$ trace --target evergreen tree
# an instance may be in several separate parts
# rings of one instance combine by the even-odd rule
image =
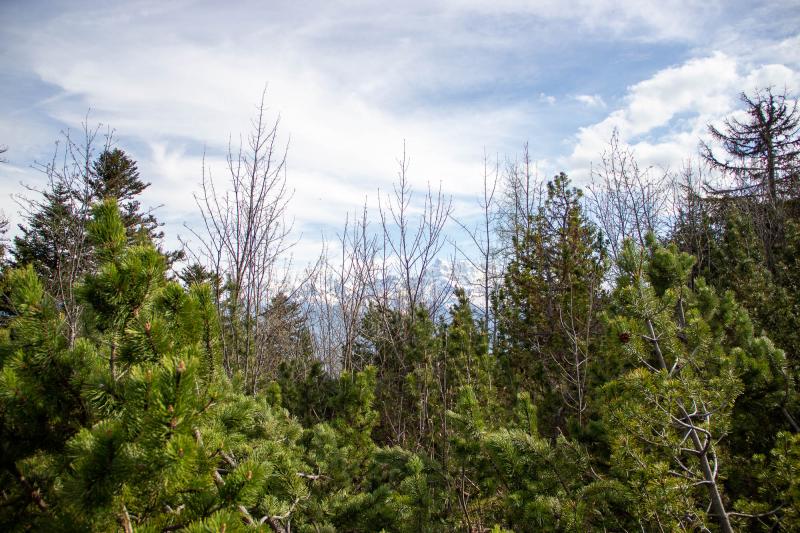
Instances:
[[[312,340],[306,319],[299,303],[290,299],[285,293],[279,293],[270,300],[268,307],[259,315],[260,329],[263,333],[259,340],[268,346],[263,356],[268,360],[264,366],[267,370],[268,375],[273,374],[281,362],[293,362],[307,369],[314,364]]]
[[[31,265],[23,269],[13,270],[8,274],[9,304],[13,317],[0,343],[0,473],[5,493],[0,509],[0,529],[11,531],[31,528],[43,530],[54,526],[49,522],[53,501],[49,493],[56,482],[66,440],[94,420],[90,404],[81,392],[101,372],[91,342],[77,343],[71,350],[68,346],[65,323],[55,300],[45,290]]]
[[[123,209],[122,219],[128,239],[132,242],[139,240],[158,240],[164,235],[156,231],[159,225],[151,213],[142,213],[139,201],[135,198],[150,185],[141,181],[136,164],[120,149],[103,151],[93,163],[89,175],[82,181],[72,177],[53,180],[49,187],[42,192],[42,199],[31,201],[25,224],[19,226],[21,235],[15,237],[12,252],[15,264],[19,266],[32,263],[45,280],[51,280],[67,271],[76,270],[74,278],[68,281],[71,285],[91,268],[91,249],[85,245],[90,205],[108,198],[116,199]],[[81,262],[75,269],[66,262]]]
[[[94,163],[85,195],[65,181],[55,183],[32,212],[14,251],[17,267],[4,271],[7,314],[0,327],[0,530],[17,531],[388,531],[411,532],[484,531],[772,531],[800,529],[800,398],[796,390],[800,275],[800,233],[789,194],[779,187],[776,205],[731,198],[698,201],[679,221],[670,245],[651,234],[620,246],[616,281],[609,281],[602,237],[583,212],[581,194],[562,173],[548,184],[545,203],[517,227],[503,285],[494,298],[498,327],[497,343],[490,348],[486,328],[463,289],[455,289],[449,314],[440,317],[419,304],[393,309],[386,296],[369,295],[369,272],[358,289],[367,309],[359,325],[355,348],[346,368],[327,368],[317,357],[303,302],[258,281],[259,296],[242,298],[241,276],[220,277],[197,265],[186,266],[174,281],[166,274],[170,260],[153,245],[156,226],[135,200],[145,188],[134,163],[120,150],[107,150]],[[764,239],[761,208],[780,213],[780,247]],[[703,249],[701,265],[685,250]],[[88,197],[103,198],[89,209]],[[237,254],[244,263],[255,255]]]
[[[11,252],[14,264],[18,266],[32,264],[37,272],[47,281],[60,277],[66,269],[65,264],[76,251],[76,241],[83,239],[80,216],[74,203],[73,192],[63,184],[57,182],[50,191],[42,192],[43,200],[37,204],[38,209],[27,217],[27,224],[19,226],[20,234],[14,238],[14,245]]]
[[[713,139],[722,145],[728,157],[722,158],[715,154],[711,146],[706,143],[701,144],[701,156],[714,167],[732,175],[737,181],[735,188],[719,190],[712,189],[713,193],[728,195],[763,196],[774,206],[780,198],[797,197],[797,185],[800,178],[800,114],[796,102],[786,94],[774,94],[772,88],[766,88],[750,96],[742,92],[740,97],[748,117],[746,123],[735,119],[726,119],[723,131],[709,124],[709,131]]]
[[[163,257],[149,244],[127,246],[124,226],[112,199],[95,208],[90,233],[103,265],[88,277],[80,294],[91,309],[96,333],[69,348],[59,325],[62,319],[30,267],[12,276],[12,295],[18,313],[11,326],[12,337],[3,344],[3,368],[0,395],[5,450],[2,475],[15,495],[16,508],[4,505],[4,524],[62,530],[157,529],[195,526],[240,528],[244,522],[261,520],[285,528],[298,501],[306,496],[305,479],[295,474],[304,470],[301,450],[290,443],[300,438],[299,427],[280,412],[274,413],[263,401],[236,393],[219,371],[218,350],[213,341],[214,310],[208,289],[198,285],[189,292],[165,281]]]
[[[717,206],[715,210],[704,215],[702,237],[694,242],[683,240],[687,228],[681,222],[673,236],[683,250],[693,253],[699,251],[705,258],[704,263],[694,268],[693,276],[701,276],[719,292],[732,291],[738,301],[748,312],[757,332],[765,332],[787,355],[792,371],[796,378],[800,363],[797,354],[800,347],[800,333],[796,326],[800,317],[800,303],[798,299],[800,282],[796,251],[800,242],[799,224],[792,218],[784,218],[782,224],[782,246],[769,252],[759,233],[758,221],[751,210],[735,205]]]
[[[585,217],[580,203],[581,191],[570,187],[567,175],[561,174],[548,184],[546,201],[521,237],[514,240],[514,253],[498,298],[499,339],[496,349],[504,367],[503,372],[512,402],[518,391],[529,390],[538,406],[542,431],[551,436],[567,429],[566,418],[572,415],[582,426],[588,407],[588,380],[592,362],[592,340],[599,324],[597,319],[603,297],[602,282],[605,271],[604,254],[599,233]]]
[[[178,279],[183,282],[186,287],[190,287],[195,284],[202,284],[207,283],[214,289],[218,291],[220,287],[220,282],[219,277],[199,263],[194,262],[184,267],[178,274]]]
[[[437,399],[430,385],[434,379],[432,369],[440,347],[436,326],[424,308],[417,308],[411,316],[406,311],[386,309],[372,305],[363,318],[355,355],[359,367],[375,366],[377,371],[376,407],[380,414],[380,422],[376,430],[376,439],[379,443],[398,445],[414,449],[433,431],[433,420],[426,408]]]
[[[136,162],[119,148],[104,150],[93,164],[93,172],[89,181],[93,201],[101,201],[107,198],[112,198],[116,199],[122,214],[122,219],[129,239],[135,240],[137,234],[143,234],[149,239],[155,241],[163,238],[163,232],[158,231],[159,224],[151,212],[142,212],[138,196],[151,185],[141,180]]]
[[[673,247],[659,247],[651,235],[647,251],[627,243],[620,264],[621,276],[615,290],[611,333],[616,336],[619,356],[627,362],[628,370],[605,386],[605,421],[611,432],[611,473],[632,489],[637,503],[633,508],[638,522],[644,529],[702,527],[714,524],[723,531],[732,531],[736,522],[753,526],[746,516],[731,511],[731,507],[740,507],[759,493],[752,487],[745,491],[724,479],[742,479],[737,462],[771,447],[775,433],[773,417],[764,432],[769,438],[762,444],[755,443],[745,435],[756,428],[744,413],[780,409],[781,396],[775,392],[787,387],[784,355],[765,338],[755,336],[747,313],[734,302],[731,292],[720,297],[700,279],[692,291],[686,285],[694,259]]]

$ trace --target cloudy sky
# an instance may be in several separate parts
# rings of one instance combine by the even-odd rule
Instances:
[[[84,119],[114,128],[117,145],[137,159],[143,177],[152,183],[143,203],[163,206],[157,212],[173,242],[197,216],[192,193],[198,186],[203,151],[215,177],[224,177],[223,157],[229,138],[245,133],[265,85],[271,116],[281,115],[281,136],[289,142],[288,177],[294,196],[291,207],[297,234],[304,236],[296,252],[302,258],[310,255],[323,232],[332,237],[350,210],[391,187],[405,140],[410,158],[410,178],[417,187],[440,183],[466,217],[481,184],[483,153],[513,159],[526,141],[545,176],[562,169],[582,181],[615,127],[644,164],[675,167],[693,154],[707,124],[737,109],[737,94],[770,84],[796,92],[800,85],[800,5],[796,1],[558,0],[439,0],[392,2],[332,1],[140,1],[114,2],[3,0],[0,5],[0,145],[8,145],[8,164],[0,165],[0,206],[15,223],[19,218],[11,195],[42,181],[30,164],[48,159],[61,130],[76,130]]]

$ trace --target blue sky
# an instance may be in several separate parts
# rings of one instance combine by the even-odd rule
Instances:
[[[230,2],[207,1],[49,2],[4,0],[0,5],[0,144],[8,145],[7,165],[0,165],[0,206],[14,223],[19,219],[11,194],[23,192],[22,182],[35,185],[42,180],[30,164],[47,159],[61,130],[78,128],[90,108],[89,121],[114,127],[117,144],[138,160],[142,176],[152,183],[143,200],[146,205],[164,205],[157,211],[172,241],[197,219],[192,192],[198,187],[203,149],[215,176],[222,178],[227,140],[245,132],[265,84],[270,111],[281,114],[283,139],[290,139],[288,180],[295,193],[291,208],[297,233],[305,235],[295,252],[302,259],[314,255],[322,231],[332,237],[348,212],[391,187],[405,139],[411,160],[411,180],[419,188],[429,182],[452,194],[462,215],[468,217],[481,182],[483,152],[513,159],[526,141],[544,176],[563,170],[582,183],[592,161],[597,161],[614,128],[633,147],[641,163],[675,168],[693,154],[706,125],[737,110],[737,93],[770,84],[796,92],[800,86],[800,6],[797,2],[633,1],[533,1],[499,0],[375,2],[348,1]]]

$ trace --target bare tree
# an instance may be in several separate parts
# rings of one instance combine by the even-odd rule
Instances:
[[[188,227],[199,243],[199,249],[189,251],[198,260],[208,265],[211,271],[225,283],[216,290],[216,302],[222,326],[223,364],[229,374],[241,373],[249,390],[255,392],[261,380],[273,372],[277,363],[267,349],[266,339],[270,329],[264,323],[268,318],[265,312],[273,297],[280,293],[293,292],[289,285],[289,269],[281,264],[282,257],[292,245],[287,238],[292,226],[285,221],[287,206],[292,194],[288,189],[285,170],[288,144],[281,146],[278,135],[279,117],[270,123],[266,118],[265,91],[258,106],[250,135],[235,149],[228,143],[226,190],[221,194],[204,161],[201,193],[194,196],[203,221],[203,229],[198,231]]]
[[[383,299],[386,306],[391,298],[396,298],[401,309],[411,313],[422,305],[433,318],[441,313],[450,292],[450,286],[440,286],[430,283],[431,268],[445,244],[443,230],[452,210],[452,200],[444,195],[440,187],[435,193],[429,186],[423,199],[423,203],[415,224],[413,213],[415,207],[412,203],[413,192],[408,179],[409,160],[404,143],[403,155],[399,161],[398,180],[386,204],[379,204],[379,214],[382,228],[383,254],[379,283],[373,283],[373,294]]]
[[[302,299],[305,303],[308,324],[313,338],[313,345],[316,358],[324,363],[326,369],[330,374],[335,375],[339,369],[339,363],[335,354],[341,346],[341,331],[337,318],[337,304],[332,288],[335,284],[328,243],[323,239],[321,252],[313,269],[313,275],[308,276],[308,282],[302,293]]]
[[[500,204],[499,215],[497,221],[497,231],[500,238],[501,251],[501,257],[508,259],[513,253],[513,242],[517,241],[524,235],[530,232],[534,219],[546,196],[544,182],[540,177],[534,161],[531,157],[527,142],[523,147],[522,155],[520,159],[507,162],[504,174],[504,194]]]
[[[368,290],[369,280],[374,268],[376,253],[376,236],[369,236],[368,229],[367,209],[365,204],[360,218],[354,217],[352,224],[348,221],[340,238],[341,255],[336,275],[336,293],[341,320],[342,336],[341,349],[342,367],[346,371],[354,368],[354,353],[360,325],[369,296]]]
[[[710,268],[712,259],[711,246],[715,238],[712,225],[709,220],[720,216],[719,210],[721,206],[719,202],[710,201],[703,189],[707,179],[706,175],[707,169],[701,164],[695,164],[688,160],[673,179],[674,211],[668,232],[671,240],[678,244],[680,249],[691,253],[696,258],[695,271],[704,271]]]
[[[113,131],[107,130],[101,143],[97,141],[102,125],[89,127],[88,116],[81,126],[80,137],[76,139],[69,131],[62,132],[62,142],[57,142],[52,159],[45,163],[35,163],[34,167],[45,175],[47,183],[41,188],[26,186],[35,196],[30,198],[20,194],[14,197],[28,226],[22,227],[23,236],[16,239],[14,254],[17,262],[34,262],[52,294],[58,299],[65,317],[68,340],[71,346],[78,335],[83,307],[76,298],[77,281],[90,269],[92,258],[86,228],[90,218],[91,203],[94,199],[91,186],[93,175],[92,165],[97,153],[108,150],[113,141]]]
[[[500,215],[498,211],[495,198],[498,187],[500,174],[498,159],[491,165],[486,154],[484,154],[483,167],[482,193],[478,201],[480,212],[480,219],[473,225],[469,227],[453,216],[453,220],[463,229],[469,239],[472,250],[466,250],[456,244],[455,246],[462,256],[479,275],[478,288],[483,304],[480,312],[483,317],[485,331],[490,334],[490,339],[494,339],[495,323],[493,316],[491,302],[491,296],[497,287],[501,278],[497,257],[498,253],[497,244],[495,240],[495,231]],[[473,280],[467,278],[466,285],[474,284]]]
[[[612,263],[616,263],[625,240],[630,238],[640,246],[645,246],[645,238],[648,233],[662,234],[668,225],[672,195],[672,181],[667,171],[655,175],[652,167],[642,169],[637,162],[633,151],[620,142],[618,133],[615,129],[609,142],[608,149],[602,154],[600,164],[592,170],[592,182],[587,188],[588,209],[594,220],[603,233],[609,247]]]
[[[365,204],[360,214],[348,215],[342,233],[338,235],[337,252],[332,258],[325,245],[315,275],[309,277],[308,301],[313,309],[310,313],[314,318],[314,330],[318,356],[326,362],[329,372],[334,373],[361,369],[360,363],[354,360],[356,343],[365,311],[372,294],[369,289],[377,252],[376,241],[377,237],[369,232],[368,210]]]
[[[0,211],[0,265],[5,264],[8,239],[6,236],[8,230],[9,222],[8,218],[3,211]]]
[[[415,203],[408,176],[409,160],[404,146],[403,156],[398,161],[398,180],[388,198],[379,203],[380,225],[368,268],[362,271],[368,272],[367,300],[370,318],[359,331],[359,342],[375,349],[370,362],[377,366],[379,383],[378,400],[382,424],[389,440],[398,444],[422,437],[428,419],[427,400],[430,393],[425,380],[424,390],[414,392],[409,390],[406,377],[413,369],[413,358],[421,355],[412,353],[416,326],[424,319],[434,319],[443,315],[445,306],[452,292],[453,279],[442,280],[434,271],[446,241],[443,231],[453,209],[451,199],[444,195],[440,188],[435,192],[429,187],[421,202]],[[417,392],[422,413],[416,411],[412,397]],[[433,356],[423,350],[427,358]]]

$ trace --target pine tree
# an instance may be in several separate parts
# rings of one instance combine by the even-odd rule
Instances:
[[[800,334],[797,327],[800,305],[797,298],[800,282],[796,251],[800,242],[797,222],[791,218],[784,219],[781,231],[783,235],[781,248],[773,251],[771,268],[767,250],[759,234],[758,221],[754,219],[752,211],[733,205],[725,206],[705,215],[706,228],[701,247],[706,261],[701,265],[695,267],[693,276],[702,276],[719,292],[732,291],[737,301],[747,310],[757,332],[764,332],[786,353],[795,376],[800,368],[800,360],[796,355],[800,345]],[[691,253],[697,251],[698,247],[679,240],[682,249]],[[682,232],[680,225],[676,231],[679,238]]]
[[[730,532],[737,521],[752,525],[743,515],[731,512],[732,507],[742,505],[732,497],[748,498],[758,494],[752,487],[746,495],[724,481],[730,472],[733,479],[741,474],[729,455],[733,452],[746,458],[760,447],[737,447],[736,443],[753,425],[741,416],[756,409],[779,408],[780,396],[765,397],[757,391],[765,385],[774,391],[786,386],[785,357],[765,338],[755,337],[748,314],[734,302],[731,292],[720,297],[700,279],[692,291],[686,286],[694,258],[671,247],[658,246],[651,234],[647,251],[627,243],[620,263],[621,276],[615,291],[610,333],[615,336],[617,352],[629,368],[605,386],[605,423],[611,430],[611,470],[614,476],[630,486],[636,496],[635,515],[642,527],[685,528],[713,525]],[[770,428],[764,432],[773,436],[776,432]]]
[[[186,287],[189,287],[195,284],[202,284],[207,283],[214,289],[218,291],[220,288],[221,283],[219,277],[201,264],[194,262],[184,267],[178,274],[178,278],[183,282]]]
[[[457,527],[461,529],[486,530],[491,524],[517,531],[570,531],[625,530],[634,526],[628,509],[634,499],[625,485],[615,480],[605,479],[594,471],[586,449],[562,435],[552,440],[539,436],[536,409],[527,393],[521,393],[515,403],[512,416],[493,429],[491,419],[493,412],[484,410],[470,387],[464,387],[461,392],[457,405],[450,414],[453,431],[453,456],[458,465],[461,483],[456,490],[459,507]]]
[[[519,391],[527,390],[531,392],[539,409],[541,429],[551,436],[567,429],[566,417],[573,416],[582,426],[588,410],[588,380],[592,364],[592,339],[600,323],[597,319],[603,297],[602,282],[606,267],[600,235],[584,214],[580,203],[581,191],[570,187],[568,178],[562,173],[549,183],[547,199],[526,231],[514,241],[514,254],[498,297],[499,339],[496,350],[502,362],[511,402]]]
[[[12,322],[10,339],[4,342],[0,391],[4,453],[2,474],[17,507],[3,507],[3,523],[61,530],[158,529],[191,527],[227,527],[234,530],[246,523],[267,523],[277,530],[286,530],[300,502],[307,498],[308,479],[297,474],[307,471],[301,448],[296,445],[301,429],[284,413],[276,412],[263,400],[237,393],[219,369],[219,349],[214,343],[215,313],[208,287],[195,286],[188,292],[165,279],[165,260],[149,243],[128,246],[124,226],[113,199],[96,206],[89,231],[102,265],[86,278],[81,294],[93,317],[91,337],[78,339],[73,349],[68,348],[54,300],[48,296],[30,267],[12,275],[12,294],[18,316]]]
[[[85,239],[90,204],[109,198],[117,199],[123,210],[123,221],[128,237],[132,241],[137,239],[136,235],[142,232],[146,240],[160,239],[164,234],[155,232],[159,225],[152,214],[140,212],[140,202],[135,198],[150,185],[140,180],[136,164],[120,149],[104,150],[94,162],[86,183],[87,190],[79,189],[84,185],[68,179],[57,179],[43,192],[41,200],[31,202],[31,209],[20,229],[21,235],[15,238],[12,253],[15,264],[19,266],[32,263],[44,279],[51,279],[67,269],[63,264],[77,254],[82,254],[87,256],[78,272],[78,278],[90,269],[89,255],[90,251],[82,246]]]
[[[90,342],[80,342],[70,349],[67,342],[66,325],[55,300],[46,291],[31,265],[25,268],[9,271],[9,304],[13,317],[0,342],[0,482],[6,491],[0,509],[0,530],[45,529],[53,527],[49,520],[54,502],[49,493],[58,480],[58,468],[66,440],[94,421],[90,404],[82,394],[84,389],[99,373],[101,367]]]
[[[119,149],[106,150],[92,163],[92,135],[87,140],[87,146],[80,149],[85,152],[85,162],[74,154],[75,147],[67,136],[67,153],[73,158],[61,169],[56,169],[54,163],[42,167],[48,178],[48,185],[41,193],[41,198],[26,200],[25,223],[19,226],[20,234],[14,240],[12,251],[13,263],[16,267],[31,263],[45,281],[48,291],[56,297],[66,311],[71,343],[78,336],[83,325],[83,307],[77,301],[75,290],[82,277],[93,269],[97,262],[88,234],[91,205],[108,197],[124,202],[123,222],[129,242],[146,242],[163,236],[155,231],[158,225],[152,215],[140,213],[139,201],[134,198],[148,186],[139,179],[136,164]],[[179,259],[181,252],[165,254],[171,261]]]
[[[18,266],[32,264],[37,272],[45,279],[56,279],[66,270],[65,265],[75,251],[73,244],[82,237],[79,216],[74,205],[72,192],[62,184],[56,183],[52,190],[43,192],[43,201],[38,204],[39,209],[29,216],[26,225],[19,225],[20,235],[15,237],[12,251],[13,263]]]
[[[374,366],[377,371],[376,407],[380,414],[380,422],[376,430],[376,442],[415,448],[424,440],[428,443],[435,424],[429,407],[439,399],[432,385],[435,380],[433,369],[435,360],[440,352],[440,340],[437,334],[437,328],[425,309],[418,307],[412,315],[404,311],[387,309],[374,305],[367,310],[361,324],[355,354],[358,367]]]

